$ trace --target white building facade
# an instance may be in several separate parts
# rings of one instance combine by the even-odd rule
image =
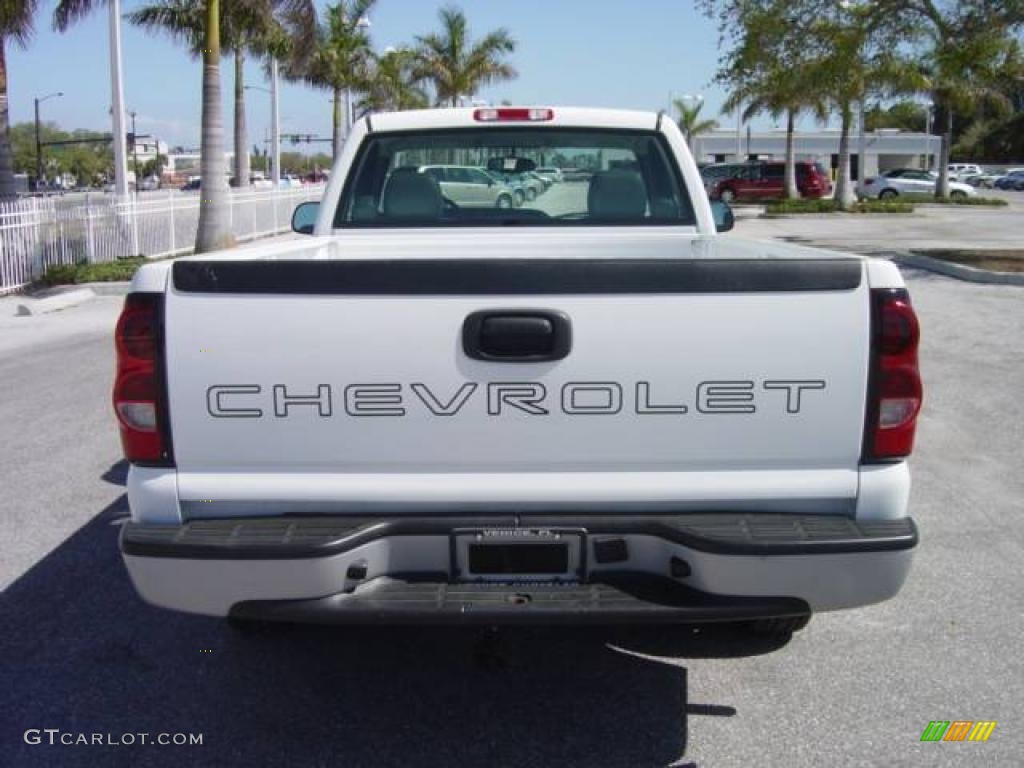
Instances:
[[[940,137],[924,133],[913,133],[884,129],[865,133],[863,163],[858,155],[859,139],[857,132],[852,132],[849,138],[852,177],[856,180],[861,179],[860,169],[863,164],[865,179],[896,167],[933,168],[939,152]],[[754,160],[785,160],[786,131],[750,132],[716,131],[693,138],[694,156],[698,163],[731,162]],[[797,132],[794,136],[796,160],[818,162],[835,174],[838,164],[840,131],[819,131],[815,132]]]

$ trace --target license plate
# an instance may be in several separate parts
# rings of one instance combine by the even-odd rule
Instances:
[[[574,529],[508,529],[490,529],[460,530],[453,533],[453,573],[457,579],[507,581],[534,580],[577,581],[582,578],[585,566],[583,541],[585,532]]]

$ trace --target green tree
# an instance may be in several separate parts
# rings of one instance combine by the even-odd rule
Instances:
[[[158,153],[156,156],[146,161],[141,168],[141,174],[143,178],[154,176],[159,177],[167,163],[167,157]]]
[[[715,119],[701,119],[700,115],[704,101],[698,100],[691,104],[686,99],[673,99],[673,106],[677,115],[677,123],[692,151],[694,138],[705,133],[716,130],[719,124]]]
[[[287,44],[293,38],[308,39],[315,28],[315,12],[311,0],[222,0],[221,25],[221,42],[223,48],[232,52],[234,61],[234,174],[238,187],[248,186],[250,174],[246,121],[244,67],[246,53],[264,56]],[[198,57],[203,54],[205,14],[203,3],[196,0],[158,0],[126,14],[129,21],[150,31],[166,33],[186,44],[193,56]]]
[[[304,81],[312,86],[330,91],[333,98],[332,131],[332,154],[335,160],[340,154],[344,139],[342,104],[347,103],[346,94],[366,89],[369,64],[372,54],[370,39],[362,22],[374,5],[376,0],[340,0],[337,4],[327,7],[324,21],[319,23],[312,46],[297,49],[285,63],[283,73],[287,79]]]
[[[927,111],[925,107],[912,101],[903,100],[891,105],[887,108],[877,105],[865,111],[865,126],[867,131],[876,131],[882,129],[895,129],[908,132],[924,132],[927,127]]]
[[[195,251],[201,253],[234,246],[234,238],[231,232],[221,102],[220,61],[221,57],[220,13],[220,0],[206,0],[202,15],[202,57],[203,65],[202,88],[201,147],[200,172],[203,184]],[[94,9],[94,0],[59,0],[55,13],[55,27],[63,32],[73,23],[87,16]]]
[[[517,77],[517,72],[504,58],[514,51],[517,44],[505,28],[492,30],[476,43],[470,38],[466,17],[458,7],[448,6],[438,11],[442,28],[440,32],[416,37],[415,64],[414,71],[417,78],[429,81],[433,85],[436,105],[458,106],[461,98],[469,98],[481,88],[492,83],[510,80]]]
[[[947,197],[949,193],[948,164],[953,143],[954,115],[968,113],[985,106],[1005,114],[1013,101],[1002,88],[1002,65],[1018,46],[1014,39],[1024,24],[1024,2],[1016,0],[874,0],[871,11],[910,30],[910,36],[923,63],[924,82],[918,89],[931,95],[935,114],[935,129],[941,136],[939,163],[939,182],[936,187],[937,197]]]
[[[836,182],[835,198],[840,208],[849,209],[857,199],[850,172],[850,136],[854,122],[854,110],[869,98],[889,98],[920,90],[924,81],[917,60],[904,47],[912,38],[912,29],[903,15],[886,13],[879,3],[825,0],[806,0],[811,20],[808,27],[809,41],[814,50],[813,91],[826,97],[840,119],[839,164]]]
[[[741,111],[742,119],[748,121],[765,112],[774,119],[786,118],[786,140],[784,186],[787,199],[799,198],[795,169],[795,127],[797,116],[808,110],[824,123],[828,115],[827,101],[817,81],[817,64],[812,47],[808,46],[799,31],[807,27],[812,17],[806,3],[771,0],[756,2],[741,0],[725,3],[703,0],[704,12],[718,20],[722,36],[730,44],[720,62],[715,81],[730,91],[722,113]]]
[[[6,60],[7,45],[12,42],[22,48],[26,47],[33,32],[33,19],[37,6],[37,0],[0,0],[0,199],[11,198],[17,194],[14,180],[13,161],[10,139],[8,78]]]
[[[180,28],[194,32],[195,38],[186,30],[179,34],[201,52],[203,65],[202,86],[201,148],[200,171],[203,187],[195,249],[199,253],[233,246],[234,240],[231,230],[222,116],[220,67],[221,55],[221,0],[198,0],[193,4],[180,3],[178,9],[189,12],[191,20]],[[60,32],[92,11],[97,0],[59,0],[53,23]],[[267,0],[226,0],[239,16],[268,14]],[[285,0],[288,4],[285,9],[286,14],[301,14],[301,8],[310,0]]]
[[[415,54],[407,49],[393,49],[372,60],[366,84],[366,91],[359,105],[361,111],[367,112],[384,111],[396,111],[423,108],[429,106],[429,99],[415,75]]]

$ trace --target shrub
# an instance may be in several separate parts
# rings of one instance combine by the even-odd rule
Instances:
[[[83,263],[72,265],[58,265],[49,267],[41,278],[39,282],[45,285],[77,284],[91,282],[106,282],[130,280],[139,266],[148,261],[142,257],[131,257],[103,263]]]
[[[830,199],[801,199],[799,200],[783,200],[772,203],[766,206],[766,213],[770,215],[795,214],[836,213],[839,209],[835,201]],[[849,213],[912,213],[914,209],[913,203],[901,201],[896,202],[873,200],[863,200],[855,204]]]
[[[1001,207],[1009,205],[1006,200],[998,198],[974,197],[958,196],[946,198],[937,198],[933,195],[918,193],[906,193],[899,196],[899,200],[906,200],[917,203],[926,204],[953,205],[982,206]]]

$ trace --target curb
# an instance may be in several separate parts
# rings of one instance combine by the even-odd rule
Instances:
[[[896,263],[902,266],[914,267],[946,276],[974,283],[1024,286],[1024,273],[991,271],[945,261],[924,255],[907,252],[892,252],[891,257]]]
[[[75,288],[57,293],[40,298],[27,298],[23,297],[16,307],[16,316],[31,316],[49,313],[73,307],[92,299],[96,295],[90,288]]]
[[[90,289],[98,296],[123,296],[130,292],[131,281],[110,281],[108,282],[92,282],[80,284],[81,287]]]

